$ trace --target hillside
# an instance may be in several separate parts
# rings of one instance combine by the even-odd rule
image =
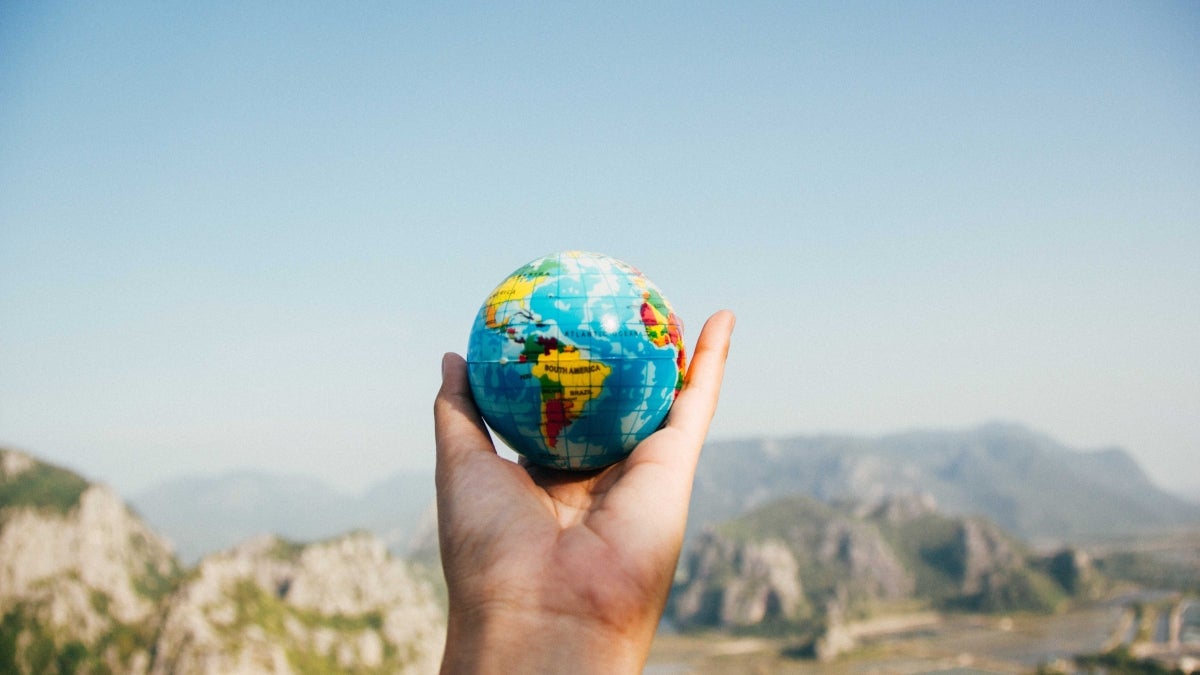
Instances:
[[[0,450],[0,673],[79,672],[198,675],[240,673],[432,673],[438,669],[445,632],[444,606],[426,572],[390,555],[380,538],[365,532],[340,535],[317,543],[294,543],[274,537],[257,537],[227,551],[205,556],[194,569],[182,570],[168,546],[108,488],[19,452]]]
[[[380,540],[364,532],[304,546],[268,536],[247,541],[230,551],[206,557],[167,602],[157,640],[151,675],[214,675],[231,672],[372,673],[433,673],[440,667],[446,620],[430,586],[422,582],[406,564],[389,556]]]
[[[768,440],[744,440],[708,443],[699,465],[694,489],[690,533],[698,533],[704,524],[728,519],[775,498],[800,494],[828,502],[841,499],[872,501],[890,494],[930,493],[947,514],[984,516],[1024,539],[1061,541],[1099,534],[1111,535],[1200,521],[1200,506],[1182,500],[1154,486],[1128,454],[1116,448],[1087,453],[1067,447],[1046,436],[1015,425],[992,424],[965,431],[921,431],[871,438],[848,436],[818,436]]]
[[[1019,541],[984,519],[942,516],[928,496],[889,497],[869,505],[828,505],[803,496],[774,500],[746,514],[706,530],[686,548],[679,580],[671,596],[668,616],[680,629],[709,628],[810,634],[816,655],[826,658],[846,648],[844,638],[832,638],[846,621],[867,619],[881,612],[910,612],[915,609],[988,612],[1052,611],[1067,597],[1094,595],[1102,583],[1086,556],[1068,550],[1048,558],[1031,555]]]
[[[116,495],[103,486],[92,485],[72,472],[37,461],[25,454],[0,449],[0,615],[0,672],[72,672],[76,667],[113,672],[144,672],[148,666],[160,608],[180,574],[174,558],[165,543],[130,512]]]

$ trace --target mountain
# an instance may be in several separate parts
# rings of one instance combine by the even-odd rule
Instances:
[[[815,436],[778,439],[713,442],[706,445],[695,478],[689,535],[696,535],[705,523],[724,521],[775,498],[802,493],[825,502],[843,499],[871,502],[890,494],[930,493],[946,514],[982,515],[1024,539],[1062,541],[1092,535],[1110,535],[1200,521],[1200,506],[1173,496],[1153,485],[1132,458],[1120,449],[1083,452],[1065,446],[1044,435],[1016,425],[992,424],[965,431],[918,431],[871,438],[848,436]]]
[[[226,549],[248,538],[268,533],[299,541],[315,541],[359,528],[378,534],[392,551],[404,554],[434,501],[432,472],[399,472],[374,485],[359,496],[336,491],[316,478],[304,475],[241,471],[215,476],[185,476],[163,482],[131,497],[132,504],[156,530],[163,533],[177,548],[181,559],[192,563],[205,554]]]
[[[1087,452],[1069,448],[1044,435],[1016,425],[992,424],[964,431],[918,431],[873,438],[831,435],[707,443],[697,470],[689,521],[689,538],[698,535],[706,524],[724,521],[775,498],[801,494],[825,501],[848,499],[871,502],[889,494],[931,493],[945,514],[985,516],[1015,535],[1041,543],[1072,541],[1096,535],[1113,536],[1181,523],[1200,522],[1200,506],[1156,488],[1127,453],[1116,448]],[[355,495],[338,492],[317,478],[301,475],[243,471],[214,476],[182,476],[132,496],[133,507],[174,545],[181,559],[190,564],[205,554],[226,549],[250,537],[270,532],[297,541],[321,540],[353,529],[366,529],[381,537],[392,552],[408,555],[435,542],[434,491],[431,471],[398,472]]]
[[[150,675],[216,675],[233,672],[384,673],[433,673],[439,668],[445,636],[445,616],[429,584],[423,583],[408,565],[389,556],[381,540],[367,533],[357,533],[318,543],[300,546],[269,535],[247,541],[232,550],[206,557],[166,604]]]
[[[381,539],[366,531],[343,534],[315,543],[296,543],[273,536],[253,538],[229,550],[207,555],[192,569],[182,570],[166,543],[109,489],[17,451],[0,449],[0,673],[80,672],[199,675],[234,673],[433,673],[438,669],[445,633],[444,601],[429,571],[392,556]],[[314,509],[325,503],[314,493]],[[230,494],[247,489],[242,482]]]
[[[0,615],[0,672],[74,672],[75,668],[114,672],[143,672],[148,667],[161,604],[180,574],[168,545],[143,524],[110,489],[90,483],[69,471],[37,461],[22,453],[0,449]]]
[[[708,528],[688,545],[668,609],[668,616],[679,628],[764,629],[811,636],[814,655],[825,659],[848,647],[846,622],[890,611],[911,612],[914,608],[981,611],[1051,611],[1069,595],[1092,595],[1099,587],[1099,578],[1085,555],[1069,550],[1048,558],[1032,556],[1016,539],[985,519],[946,516],[937,512],[931,496],[891,496],[869,505],[845,503],[830,505],[802,496],[777,499],[730,521]]]

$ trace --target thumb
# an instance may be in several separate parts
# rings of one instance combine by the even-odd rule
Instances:
[[[495,447],[476,406],[469,385],[466,362],[459,354],[446,353],[442,361],[442,383],[435,400],[434,409],[436,450],[439,479],[443,472],[452,469],[473,453],[483,451],[495,454]]]

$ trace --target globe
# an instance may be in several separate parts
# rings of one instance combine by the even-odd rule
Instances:
[[[467,357],[469,382],[477,407],[491,430],[511,448],[535,464],[563,469],[582,470],[604,467],[625,458],[642,440],[661,427],[682,384],[686,363],[682,324],[659,288],[634,267],[606,255],[569,250],[539,258],[517,269],[496,287],[481,306],[470,333]]]

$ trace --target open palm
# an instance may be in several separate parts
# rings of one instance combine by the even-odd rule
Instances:
[[[472,400],[463,359],[450,353],[443,361],[443,384],[435,404],[439,536],[450,601],[450,622],[445,669],[486,671],[476,658],[468,669],[466,658],[486,644],[489,664],[502,670],[505,651],[493,640],[495,631],[533,631],[516,655],[526,658],[551,657],[560,669],[569,666],[564,660],[586,647],[591,653],[585,663],[597,669],[640,667],[662,611],[681,546],[695,465],[716,404],[734,320],[728,311],[712,316],[701,332],[684,384],[664,427],[642,442],[626,460],[596,472],[571,472],[515,463],[498,456]],[[616,660],[594,651],[607,643]]]

